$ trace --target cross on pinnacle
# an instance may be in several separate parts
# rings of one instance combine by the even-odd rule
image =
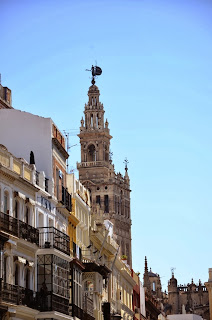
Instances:
[[[127,158],[126,157],[123,163],[125,164],[125,170],[128,171],[128,164],[129,162]]]
[[[109,154],[109,160],[112,161],[113,154],[114,153],[110,151]]]

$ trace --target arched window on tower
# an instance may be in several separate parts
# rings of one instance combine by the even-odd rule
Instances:
[[[93,114],[91,114],[91,123],[90,121],[91,126],[92,128],[94,124],[93,121]]]
[[[156,285],[155,281],[153,281],[152,286],[152,291],[155,292],[156,290]]]
[[[96,126],[98,129],[98,114],[97,112],[96,119]]]
[[[109,159],[109,155],[107,150],[107,146],[105,146],[105,161],[108,161]]]
[[[88,162],[95,161],[96,161],[96,153],[95,146],[94,145],[90,145],[88,148]]]

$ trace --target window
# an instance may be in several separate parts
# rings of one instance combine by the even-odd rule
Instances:
[[[43,219],[44,221],[43,217],[44,217],[42,213],[40,212],[39,211],[38,220],[38,227],[43,227],[44,226],[44,222]]]
[[[107,213],[109,212],[109,199],[108,195],[105,195],[104,198],[104,212]]]
[[[15,214],[15,218],[18,219],[19,217],[19,203],[16,199],[15,202],[15,210],[14,208]]]
[[[25,287],[26,289],[30,289],[30,270],[27,268],[25,271]]]
[[[0,271],[3,272],[3,276],[2,274],[3,278],[2,276],[4,282],[6,283],[7,281],[7,262],[8,256],[5,255],[4,258],[4,265],[3,270]]]
[[[7,191],[5,191],[4,194],[4,213],[9,213],[9,195]]]
[[[91,127],[93,127],[93,114],[91,114]],[[92,104],[93,104],[93,103],[92,102]]]
[[[15,281],[15,285],[19,285],[19,265],[17,264],[15,264],[15,270],[14,275]]]
[[[90,145],[88,148],[88,162],[95,161],[96,161],[96,153],[95,146],[94,145]]]
[[[152,290],[155,291],[156,291],[156,289],[155,280],[152,284]]]
[[[107,150],[107,146],[105,146],[105,161],[108,161],[109,159],[109,155]]]
[[[29,213],[30,215],[29,211],[29,207],[27,206],[26,206],[25,215],[24,219],[25,223],[29,224]]]
[[[84,291],[87,292],[93,292],[94,288],[94,285],[92,281],[91,280],[87,280],[86,282],[85,280],[84,287]]]
[[[96,203],[100,205],[101,207],[101,202],[100,195],[97,195],[96,198]]]
[[[72,274],[72,279],[71,283],[72,291],[72,303],[79,307],[80,308],[82,308],[82,283],[81,285],[82,277],[82,273],[80,269],[76,268],[73,265]]]

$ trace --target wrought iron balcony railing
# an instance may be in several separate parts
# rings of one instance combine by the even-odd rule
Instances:
[[[54,248],[59,250],[68,255],[70,255],[70,237],[66,234],[59,230],[53,227],[43,227],[39,228],[39,246],[42,248]]]
[[[81,308],[74,304],[72,304],[70,305],[71,313],[72,317],[76,317],[80,319],[83,319],[83,310]]]
[[[91,316],[92,318],[93,316],[93,311],[94,309],[93,304],[93,300],[89,297],[87,293],[85,293],[83,297],[83,309],[84,313],[85,313]]]
[[[38,229],[31,226],[26,223],[19,220],[19,237],[27,240],[28,241],[37,245],[39,245],[39,231]]]
[[[37,309],[41,311],[41,312],[52,311],[57,311],[68,315],[69,313],[69,299],[64,298],[54,294],[51,292],[46,292],[45,294],[41,292],[37,292]]]
[[[1,283],[0,290],[0,301],[11,304],[19,305],[23,305],[28,307],[34,309],[42,311],[57,311],[69,315],[69,299],[64,298],[54,294],[51,292],[46,292],[45,294],[41,292],[36,292],[26,288],[16,285],[5,283]]]
[[[13,217],[8,214],[1,212],[0,213],[0,231],[2,231],[14,236],[25,239],[28,241],[37,245],[39,244],[39,233],[38,229],[33,227],[26,223]]]
[[[21,287],[21,286],[9,284],[7,283],[3,283],[1,284],[0,295],[0,300],[6,303],[18,305],[24,305],[31,308],[36,309],[37,309],[36,297],[36,293],[33,291],[29,289]]]
[[[10,234],[17,237],[19,236],[18,220],[17,219],[12,217],[8,214],[1,212],[0,213],[0,230]]]

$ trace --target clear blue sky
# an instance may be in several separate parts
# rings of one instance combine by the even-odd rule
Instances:
[[[80,149],[77,136],[90,82],[90,74],[84,70],[96,62],[104,71],[97,81],[113,138],[111,147],[116,171],[124,172],[123,158],[128,157],[132,191],[131,198],[133,261],[134,270],[143,273],[145,254],[153,271],[160,274],[164,289],[171,274],[170,268],[175,267],[175,274],[180,284],[189,283],[193,277],[196,283],[200,277],[203,282],[208,279],[208,268],[212,266],[211,244],[212,186],[212,151],[211,147],[212,127],[212,2],[208,0],[163,0],[82,1],[0,0],[1,45],[0,56],[0,71],[2,75],[2,84],[12,89],[13,107],[46,117],[51,117],[60,129],[70,131],[70,145],[78,144],[70,150],[69,166],[76,169],[76,161],[80,161]]]

